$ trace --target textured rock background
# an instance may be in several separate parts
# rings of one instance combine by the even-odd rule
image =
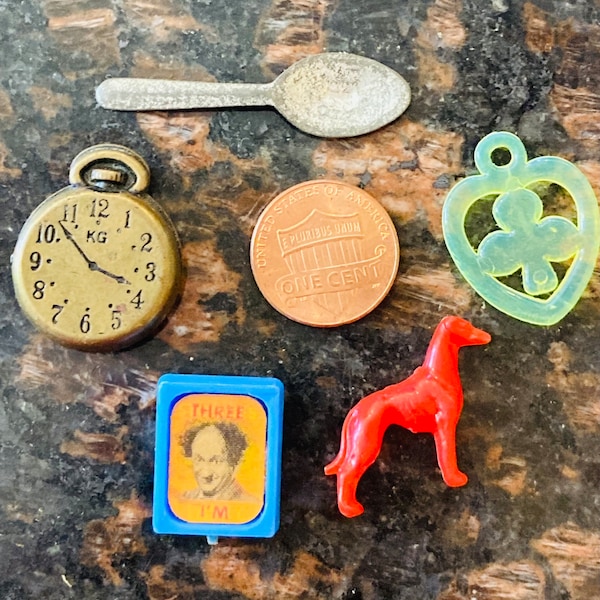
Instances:
[[[559,326],[539,328],[515,321],[484,304],[455,271],[441,237],[440,208],[451,184],[473,170],[472,152],[479,138],[502,128],[520,134],[530,155],[555,154],[576,162],[600,192],[600,1],[362,0],[25,0],[0,2],[0,393],[0,599],[243,599],[588,600],[600,594],[600,276],[596,273],[583,300]],[[62,348],[37,335],[16,306],[8,261],[21,226],[36,204],[66,184],[70,160],[86,146],[106,141],[128,145],[148,159],[153,174],[152,194],[175,220],[189,274],[181,304],[157,338],[117,355],[91,355]],[[155,381],[163,371],[278,376],[286,386],[281,529],[273,540],[223,540],[212,549],[203,539],[153,535],[151,525]],[[383,203],[397,225],[402,251],[397,282],[383,304],[358,323],[331,330],[312,329],[287,320],[265,303],[253,281],[248,260],[249,235],[261,210],[278,192],[307,178],[337,178],[363,187]],[[324,141],[301,134],[270,109],[131,114],[106,111],[95,105],[94,88],[107,76],[123,75],[253,82],[269,81],[303,55],[324,51],[349,51],[375,58],[404,74],[413,89],[413,101],[404,117],[377,132],[357,139]],[[463,314],[494,337],[489,347],[464,349],[460,357],[466,404],[458,432],[460,465],[471,479],[465,488],[447,489],[436,466],[432,438],[393,428],[387,433],[380,458],[363,479],[358,491],[367,513],[349,521],[336,512],[334,479],[323,477],[322,468],[335,454],[346,410],[367,393],[404,378],[421,361],[434,326],[444,314]]]

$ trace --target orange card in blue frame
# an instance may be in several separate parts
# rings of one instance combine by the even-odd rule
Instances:
[[[153,526],[156,533],[207,535],[209,543],[216,543],[219,536],[252,537],[271,537],[278,529],[283,405],[283,387],[279,379],[267,378],[168,374],[161,377],[158,382]]]

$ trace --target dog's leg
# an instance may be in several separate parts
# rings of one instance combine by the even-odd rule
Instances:
[[[325,467],[325,475],[337,474],[337,490],[338,508],[343,515],[351,517],[364,513],[364,507],[356,500],[356,489],[362,473],[357,472],[357,453],[360,457],[361,435],[361,426],[360,419],[357,415],[356,410],[352,409],[344,421],[341,437],[340,449],[334,460]]]
[[[358,516],[364,512],[364,508],[356,498],[356,489],[363,474],[375,461],[380,451],[383,435],[379,430],[379,419],[371,420],[352,411],[348,417],[344,425],[342,446],[344,450],[343,462],[336,465],[337,477],[337,491],[338,507],[341,513],[348,517]]]
[[[360,515],[364,512],[364,506],[356,499],[356,491],[358,483],[362,474],[352,469],[346,469],[343,468],[338,471],[337,478],[337,500],[338,508],[343,515],[350,518]]]
[[[437,454],[438,464],[441,470],[444,481],[448,486],[455,487],[459,487],[467,483],[468,479],[467,475],[458,469],[456,450],[456,428],[458,421],[458,416],[452,416],[453,418],[439,411],[436,415],[437,430],[433,432]]]

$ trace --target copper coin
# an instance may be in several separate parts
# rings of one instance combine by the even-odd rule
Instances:
[[[388,293],[395,279],[399,260],[399,244],[395,228],[385,209],[371,196],[359,188],[345,183],[327,180],[315,180],[301,183],[283,192],[270,202],[261,214],[253,232],[250,249],[252,270],[259,289],[273,307],[290,319],[312,326],[331,327],[356,321],[372,311]]]

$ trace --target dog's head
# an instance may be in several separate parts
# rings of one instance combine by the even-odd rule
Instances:
[[[460,317],[454,316],[447,316],[439,323],[448,331],[452,342],[459,346],[478,345],[486,344],[490,342],[491,338],[490,334],[473,326],[470,322]]]

